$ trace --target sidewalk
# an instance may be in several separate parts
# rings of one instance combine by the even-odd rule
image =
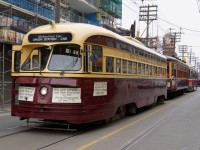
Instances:
[[[4,105],[3,107],[1,103],[0,105],[0,114],[3,113],[7,113],[11,111],[11,104],[4,104]]]

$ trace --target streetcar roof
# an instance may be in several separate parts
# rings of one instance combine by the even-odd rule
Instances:
[[[174,60],[179,62],[183,64],[188,66],[189,68],[189,65],[182,61],[174,57],[170,56],[166,56],[168,55],[164,56],[168,59],[166,60]]]
[[[198,71],[197,70],[194,66],[193,66],[190,64],[186,64],[189,66],[190,70]]]
[[[165,59],[167,58],[163,55],[149,48],[148,48],[139,42],[135,39],[134,40],[130,38],[124,37],[109,30],[105,29],[105,28],[89,24],[79,23],[59,23],[54,25],[56,26],[53,28],[49,25],[45,25],[35,28],[27,33],[24,38],[22,43],[23,47],[24,45],[35,44],[42,44],[40,43],[29,43],[28,36],[31,34],[38,34],[57,33],[66,33],[64,32],[71,33],[74,41],[74,38],[76,42],[83,42],[89,37],[95,35],[99,35],[106,36],[117,39],[121,41],[125,42],[138,48],[151,53],[158,56],[163,58]],[[50,43],[41,43],[45,45],[49,44]],[[57,42],[53,43],[51,43],[52,45],[56,43],[57,45]],[[63,42],[58,42],[61,43],[65,43]]]

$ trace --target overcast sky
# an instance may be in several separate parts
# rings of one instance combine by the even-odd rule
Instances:
[[[162,37],[171,30],[168,29],[171,28],[173,33],[174,32],[180,32],[180,26],[182,29],[183,34],[181,34],[181,42],[177,43],[177,47],[178,49],[178,45],[184,45],[193,46],[188,49],[192,49],[193,53],[194,51],[196,57],[200,57],[200,15],[198,7],[198,0],[144,0],[143,5],[141,1],[142,0],[122,0],[123,2],[122,7],[123,11],[122,18],[122,27],[125,28],[129,29],[132,22],[133,23],[135,19],[137,23],[137,30],[139,30],[141,34],[145,30],[146,24],[145,22],[139,22],[139,6],[144,5],[152,4],[156,4],[158,7],[158,20],[153,22],[150,26],[151,27],[150,32],[151,36],[155,36],[158,34],[159,37]],[[143,38],[146,34],[146,31],[143,35]]]

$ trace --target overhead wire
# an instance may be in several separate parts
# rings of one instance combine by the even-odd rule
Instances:
[[[138,12],[129,6],[127,5],[123,2],[122,1],[123,5],[124,5],[128,8],[135,12],[135,13],[140,14]]]
[[[139,11],[135,10],[126,4],[122,1],[122,4],[130,10],[130,11],[135,13],[138,14],[138,12]],[[133,20],[133,17],[128,16],[127,15],[123,15],[123,18],[126,18],[128,20]],[[139,21],[139,16],[134,16],[134,18],[138,19]],[[132,14],[131,16],[133,16]],[[131,3],[132,3],[132,2],[131,1]]]
[[[185,30],[187,30],[193,32],[200,32],[200,30],[192,29],[191,29],[181,26],[175,24],[170,22],[170,21],[165,20],[159,17],[158,18],[163,21],[176,27],[181,28]]]
[[[159,17],[157,18],[164,22],[174,26],[178,28],[182,28],[182,29],[193,32],[200,32],[200,30],[193,29],[184,27],[179,25],[177,25],[171,22],[161,18],[162,17]],[[137,13],[138,14],[140,13],[135,11],[135,10],[128,6],[124,3],[123,4],[133,11]],[[138,7],[141,7],[139,6],[138,5],[137,3],[130,0],[130,1]],[[198,4],[198,0],[197,0],[197,4]]]

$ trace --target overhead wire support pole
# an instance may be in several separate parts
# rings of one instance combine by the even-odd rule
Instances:
[[[194,60],[195,58],[194,62],[195,60],[194,64],[195,62],[194,66],[195,64],[195,68],[197,68],[197,62],[199,61],[199,57],[195,57]]]
[[[186,53],[187,55],[188,51],[188,46],[186,45],[179,45],[179,53],[183,54],[180,56],[182,56],[182,60],[184,60],[185,56]]]
[[[172,29],[170,27],[170,35],[174,36],[174,53],[176,48],[176,43],[181,41],[181,34],[183,34],[183,32],[181,32],[181,30],[182,30],[180,27],[180,31],[180,32],[171,32]]]
[[[149,5],[147,6],[140,6],[139,17],[139,21],[143,21],[147,22],[147,29],[145,42],[147,47],[149,46],[149,27],[150,23],[154,20],[157,20],[157,16],[158,6],[156,5]]]
[[[188,55],[189,62],[191,65],[193,60],[194,62],[195,53],[191,51],[193,50],[191,48],[190,51],[189,50]]]

